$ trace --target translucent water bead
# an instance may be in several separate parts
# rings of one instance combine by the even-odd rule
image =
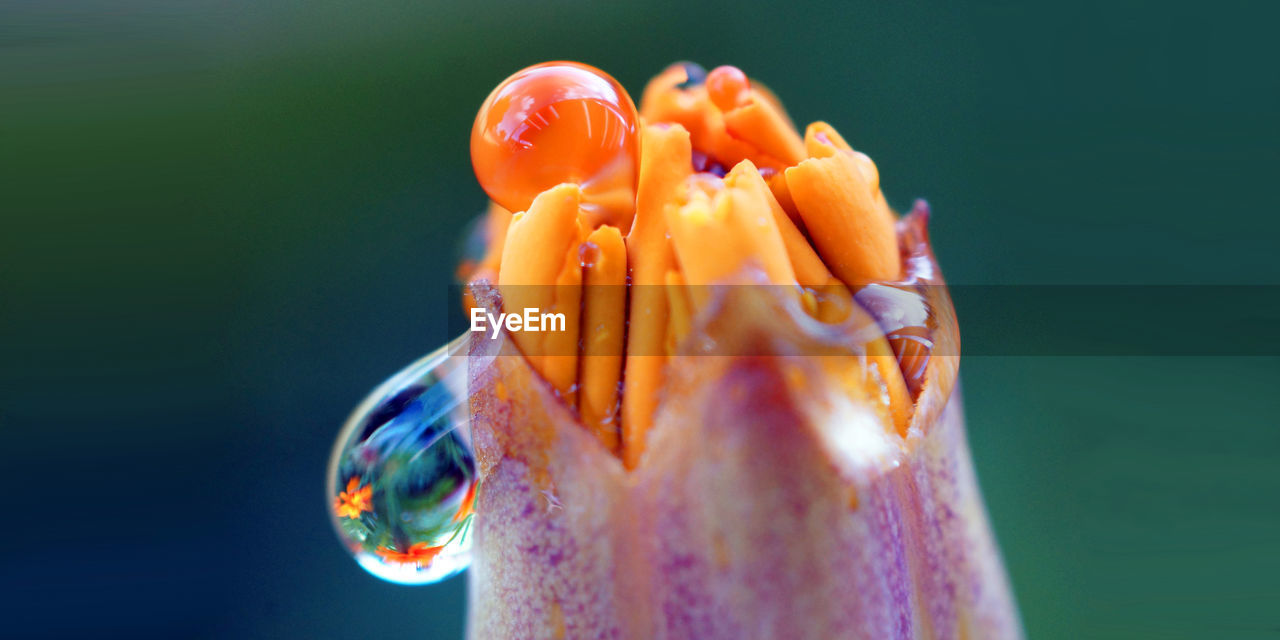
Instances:
[[[897,358],[907,386],[913,397],[918,395],[924,383],[928,363],[933,351],[933,312],[925,298],[917,291],[902,287],[883,284],[871,284],[859,290],[854,297],[877,320]]]
[[[330,515],[339,537],[361,566],[379,578],[402,584],[425,584],[442,580],[466,569],[470,562],[470,530],[477,477],[468,424],[465,335],[402,370],[374,390],[353,412],[338,436],[329,462],[327,484]]]
[[[538,193],[562,183],[575,183],[582,188],[584,211],[594,217],[593,223],[604,222],[625,227],[634,206],[634,193],[639,156],[638,115],[632,99],[616,80],[597,68],[574,62],[552,62],[532,66],[517,72],[498,85],[480,107],[471,134],[471,157],[476,177],[491,199],[512,212],[525,211]]]

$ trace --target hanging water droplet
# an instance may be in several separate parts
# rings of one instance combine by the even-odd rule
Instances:
[[[329,463],[327,485],[331,519],[340,538],[361,566],[379,578],[403,584],[424,584],[440,581],[465,569],[470,563],[472,508],[477,483],[475,463],[468,429],[466,335],[401,370],[377,388],[357,407],[340,432]]]

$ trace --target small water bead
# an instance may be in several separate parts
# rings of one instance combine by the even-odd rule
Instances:
[[[537,194],[559,183],[575,183],[582,187],[585,209],[600,221],[623,226],[633,207],[639,152],[637,111],[629,95],[616,80],[596,68],[576,62],[552,62],[532,66],[515,73],[495,88],[479,109],[471,135],[471,158],[477,179],[491,199],[514,213],[526,210]]]
[[[383,383],[364,400],[345,423],[335,444],[328,468],[327,488],[331,519],[340,538],[361,566],[377,577],[402,584],[425,584],[442,580],[467,568],[470,562],[472,510],[477,480],[468,426],[466,346],[465,336],[410,365]]]
[[[710,100],[722,111],[730,111],[747,103],[750,99],[750,83],[745,73],[735,66],[724,65],[713,69],[707,76],[705,82]]]

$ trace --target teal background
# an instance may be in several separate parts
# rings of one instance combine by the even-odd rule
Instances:
[[[469,166],[467,140],[475,110],[493,85],[522,66],[561,57],[609,70],[637,96],[646,79],[676,59],[735,64],[775,89],[798,122],[824,118],[878,162],[884,188],[898,209],[926,196],[934,206],[933,238],[950,281],[967,284],[1280,284],[1276,257],[1279,84],[1274,12],[1261,3],[829,3],[738,2],[723,10],[676,1],[599,7],[584,2],[216,1],[7,2],[0,6],[0,424],[3,433],[5,544],[0,546],[5,636],[461,638],[465,581],[411,589],[377,582],[345,556],[326,522],[322,472],[336,428],[368,388],[445,340],[451,277],[462,227],[484,204]],[[1031,638],[1262,638],[1280,634],[1278,357],[1057,356],[968,356],[962,366],[972,447],[991,515]],[[1188,341],[1248,341],[1250,336],[1187,331]]]

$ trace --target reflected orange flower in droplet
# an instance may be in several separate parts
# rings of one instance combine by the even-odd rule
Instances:
[[[360,487],[360,477],[352,477],[347,484],[346,490],[341,492],[335,499],[334,508],[339,517],[357,519],[363,511],[372,511],[371,501],[372,497],[372,484]]]
[[[414,564],[419,568],[429,565],[444,547],[444,545],[432,547],[423,542],[410,546],[406,552],[399,552],[380,545],[375,552],[385,561],[389,563]]]
[[[475,494],[477,482],[472,482],[467,491],[458,510],[452,518],[453,522],[460,522],[473,513]]]

